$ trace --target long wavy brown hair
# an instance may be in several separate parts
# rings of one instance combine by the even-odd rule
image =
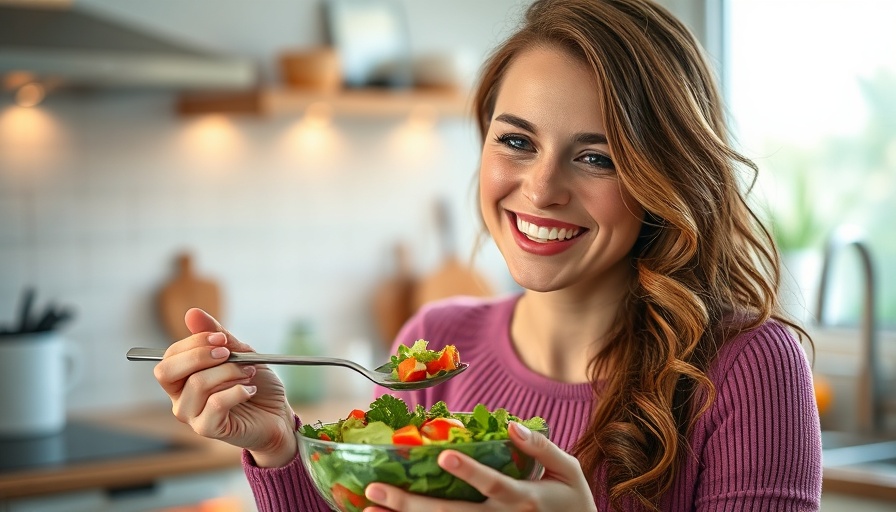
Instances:
[[[663,8],[647,0],[539,0],[529,7],[521,27],[493,52],[483,68],[473,106],[481,138],[485,140],[505,71],[516,56],[535,46],[557,48],[585,62],[594,72],[609,142],[620,182],[648,213],[632,256],[638,275],[608,345],[588,366],[597,399],[590,423],[573,450],[597,493],[606,493],[614,510],[631,503],[656,511],[661,495],[671,487],[681,459],[689,456],[687,438],[697,418],[711,404],[716,392],[706,373],[723,342],[772,318],[792,327],[802,339],[809,337],[798,325],[785,318],[778,305],[777,291],[780,277],[778,254],[773,238],[744,198],[755,181],[757,166],[730,146],[720,95],[712,71],[697,41],[683,24]],[[610,375],[602,382],[596,376]]]

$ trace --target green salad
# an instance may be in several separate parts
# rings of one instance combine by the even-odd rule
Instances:
[[[411,492],[440,498],[470,501],[483,501],[484,497],[473,487],[443,470],[437,463],[438,454],[445,449],[457,450],[515,479],[536,478],[541,469],[535,460],[522,452],[509,440],[508,427],[510,421],[520,422],[534,432],[549,434],[546,422],[540,417],[522,419],[501,408],[491,411],[480,403],[470,413],[451,413],[444,402],[437,402],[427,410],[419,405],[411,411],[400,398],[385,394],[374,400],[367,411],[354,410],[345,418],[333,423],[305,424],[300,430],[300,446],[303,460],[318,489],[331,505],[342,511],[359,511],[370,504],[364,496],[364,489],[369,483],[380,482],[403,488]]]

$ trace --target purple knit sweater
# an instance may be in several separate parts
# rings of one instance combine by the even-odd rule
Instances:
[[[755,330],[738,336],[723,347],[709,374],[718,394],[710,409],[699,419],[689,439],[692,456],[683,461],[671,489],[662,497],[661,511],[803,511],[818,510],[821,490],[821,438],[808,361],[795,338],[777,323],[770,322]],[[455,344],[470,368],[463,374],[442,385],[420,391],[396,393],[412,407],[419,403],[426,406],[443,399],[452,411],[469,411],[479,402],[491,409],[503,407],[519,417],[543,416],[551,427],[551,440],[566,451],[572,447],[586,425],[593,405],[590,384],[572,384],[555,381],[529,370],[517,357],[509,336],[510,321],[519,295],[495,299],[451,299],[426,307],[405,325],[395,342],[409,345],[419,338],[430,340],[430,348],[439,349],[444,344]],[[285,468],[258,468],[246,451],[242,462],[260,512],[289,511],[330,511],[325,503],[317,494],[298,456]],[[606,502],[597,501],[598,511],[608,510]]]

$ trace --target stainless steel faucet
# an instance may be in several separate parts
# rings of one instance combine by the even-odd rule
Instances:
[[[863,302],[861,325],[861,355],[858,379],[858,398],[857,402],[859,430],[865,433],[880,433],[883,428],[883,385],[881,373],[878,363],[878,353],[877,331],[875,319],[875,287],[876,279],[874,265],[869,247],[860,239],[845,232],[831,236],[825,246],[817,299],[816,319],[819,325],[825,325],[823,317],[833,258],[840,250],[849,247],[855,248],[858,252],[862,272]]]

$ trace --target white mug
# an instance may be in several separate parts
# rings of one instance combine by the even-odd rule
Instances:
[[[0,438],[25,438],[55,434],[63,431],[66,421],[66,396],[80,376],[80,362],[62,336],[56,332],[46,332],[0,336]]]

